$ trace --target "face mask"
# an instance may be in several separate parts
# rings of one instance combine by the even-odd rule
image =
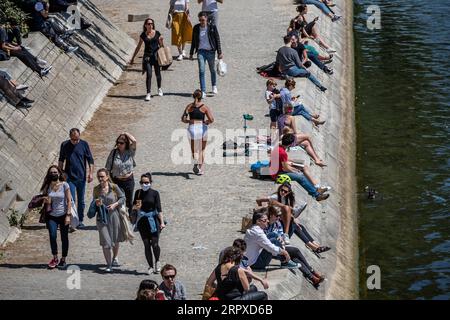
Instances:
[[[51,174],[50,177],[51,181],[58,181],[59,179],[59,174]]]
[[[142,184],[142,189],[143,191],[147,191],[151,188],[151,184],[150,183],[148,184]]]

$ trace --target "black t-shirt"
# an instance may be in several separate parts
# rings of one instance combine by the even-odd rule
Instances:
[[[153,38],[149,39],[145,32],[141,33],[140,37],[143,41],[145,45],[144,52],[144,57],[149,57],[156,56],[156,54],[159,48],[159,38],[161,35],[159,31],[155,31],[155,35]]]
[[[142,200],[142,203],[141,210],[145,212],[149,212],[153,211],[162,212],[159,193],[158,191],[151,189],[144,191],[140,189],[135,192],[134,199],[134,204],[136,204],[136,200]]]
[[[215,291],[215,295],[221,300],[232,300],[242,295],[244,291],[242,284],[240,280],[238,272],[239,266],[234,266],[230,268],[226,277],[222,280],[221,273],[221,265],[219,264],[215,269],[215,274],[217,283],[217,287]]]

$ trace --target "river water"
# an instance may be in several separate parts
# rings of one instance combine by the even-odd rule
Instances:
[[[357,150],[358,201],[360,235],[360,297],[364,299],[450,299],[450,212],[449,208],[450,182],[449,174],[450,160],[449,134],[450,96],[450,20],[448,16],[450,5],[448,0],[425,1],[421,0],[355,0],[354,20],[356,74]],[[381,10],[381,30],[368,30],[366,23],[368,15],[366,11],[369,5],[378,5]],[[373,265],[380,266],[381,290],[368,290],[366,283],[368,278],[367,267]],[[369,199],[364,190],[365,185],[376,190],[375,199]]]

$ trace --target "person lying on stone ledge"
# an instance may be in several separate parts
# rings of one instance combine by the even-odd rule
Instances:
[[[66,53],[70,53],[78,50],[78,47],[69,45],[65,41],[72,33],[61,29],[49,16],[49,11],[50,7],[49,3],[44,0],[38,0],[34,5],[31,11],[32,21],[31,30],[36,31],[40,31],[48,38],[58,47],[65,51]]]
[[[279,209],[281,213],[279,221],[282,226],[283,233],[281,235],[285,244],[290,244],[289,238],[291,238],[294,233],[304,242],[307,248],[317,254],[330,250],[330,248],[326,246],[322,246],[313,239],[304,225],[301,224],[299,218],[300,214],[305,210],[307,203],[303,201],[300,205],[296,205],[295,195],[291,185],[289,182],[285,182],[278,187],[277,192],[266,197],[262,197],[256,200],[258,206],[255,211],[265,210],[264,204],[267,203],[268,205]]]
[[[11,104],[19,108],[29,108],[34,101],[27,98],[22,95],[20,91],[15,88],[17,87],[13,85],[10,81],[5,78],[1,76],[0,77],[0,95],[3,94]]]
[[[7,39],[7,34],[6,30],[4,26],[4,21],[0,21],[0,61],[7,60],[11,57],[16,57],[24,63],[24,64],[35,72],[39,74],[41,78],[49,73],[51,66],[45,66],[47,62],[32,55],[25,47],[9,43]]]

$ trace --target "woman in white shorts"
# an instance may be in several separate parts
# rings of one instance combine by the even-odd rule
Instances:
[[[202,175],[204,172],[204,152],[207,142],[207,133],[208,125],[214,122],[213,116],[210,110],[206,105],[202,103],[202,91],[197,89],[193,94],[194,102],[187,106],[183,114],[181,121],[189,124],[188,129],[188,133],[191,143],[191,149],[194,162],[193,172],[198,175]],[[198,154],[198,158],[196,160],[196,154]]]

